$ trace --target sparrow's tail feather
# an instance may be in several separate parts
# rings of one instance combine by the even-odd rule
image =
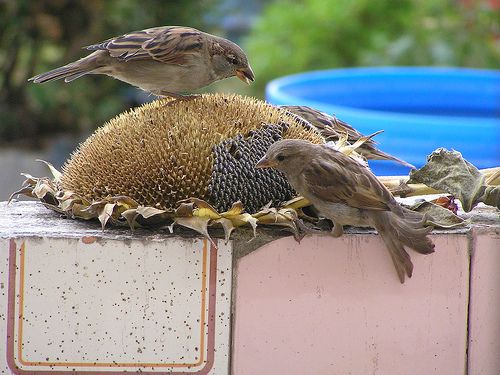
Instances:
[[[358,152],[359,152],[368,159],[377,160],[390,160],[398,163],[407,167],[414,168],[416,167],[409,163],[408,163],[403,160],[379,150],[374,147],[370,145],[368,145],[365,149],[362,145],[358,150]]]
[[[383,230],[379,232],[389,252],[397,272],[399,278],[401,283],[404,283],[406,275],[411,278],[413,270],[413,264],[408,253],[407,253],[402,244],[392,233]]]
[[[425,226],[428,217],[418,212],[412,211],[402,206],[403,212],[403,217],[396,215],[392,215],[392,220],[396,222],[393,225],[401,241],[403,241],[405,245],[422,254],[429,254],[434,252],[434,245],[427,235],[433,230],[433,226]]]
[[[373,211],[371,215],[374,227],[375,227],[389,250],[401,282],[404,283],[405,277],[405,273],[409,278],[412,275],[413,265],[409,256],[404,247],[408,247],[422,254],[428,254],[434,252],[434,244],[427,236],[433,227],[424,227],[425,216],[418,213],[410,214],[406,209],[404,217],[393,212],[387,211]]]
[[[66,82],[70,82],[82,76],[93,72],[98,66],[93,58],[91,60],[87,57],[66,65],[30,78],[29,81],[33,81],[35,83],[42,83],[62,79]]]
[[[78,72],[74,74],[66,76],[65,77],[64,79],[65,83],[68,83],[85,75],[90,73],[92,73],[88,71],[84,71],[82,72]]]

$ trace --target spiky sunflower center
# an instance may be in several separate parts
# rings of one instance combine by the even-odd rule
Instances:
[[[140,204],[165,209],[174,209],[180,200],[192,197],[205,199],[218,208],[228,208],[234,201],[243,200],[253,209],[257,209],[264,204],[287,199],[293,193],[282,176],[273,172],[256,172],[253,168],[257,160],[272,142],[282,138],[301,138],[317,143],[324,142],[320,135],[284,111],[260,101],[239,96],[214,94],[202,96],[192,100],[169,103],[159,100],[118,116],[100,128],[80,146],[63,168],[62,187],[91,202],[114,196],[128,196]],[[226,179],[218,172],[220,168],[240,171]],[[257,182],[257,187],[250,189]]]

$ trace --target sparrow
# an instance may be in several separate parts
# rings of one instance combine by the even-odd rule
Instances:
[[[342,137],[347,135],[347,140],[351,145],[361,138],[365,136],[347,123],[325,113],[307,106],[280,106],[285,110],[304,119],[316,128],[322,135],[326,141],[332,141],[336,142]],[[414,166],[392,155],[386,153],[378,149],[375,141],[369,139],[355,150],[368,160],[391,160],[411,168],[415,168]]]
[[[434,245],[427,235],[433,228],[424,226],[426,219],[424,215],[405,208],[399,204],[388,190],[369,169],[350,157],[325,145],[319,145],[303,140],[281,140],[271,145],[263,158],[257,163],[256,168],[272,167],[284,173],[291,186],[301,195],[312,203],[322,216],[330,219],[333,223],[332,235],[338,237],[342,235],[344,225],[375,228],[384,242],[390,254],[401,283],[405,282],[405,275],[412,277],[413,265],[405,246],[423,254],[428,254],[434,252]]]
[[[235,76],[247,83],[254,81],[254,75],[244,51],[236,44],[226,39],[191,28],[180,26],[165,26],[131,32],[84,48],[93,52],[89,55],[69,64],[28,79],[36,83],[42,83],[60,79],[70,82],[87,74],[104,74],[160,96],[181,97],[183,93],[199,89],[219,80]]]

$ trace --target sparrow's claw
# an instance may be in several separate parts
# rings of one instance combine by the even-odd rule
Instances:
[[[336,238],[342,236],[343,234],[343,226],[337,223],[333,222],[334,225],[331,232],[331,235]]]
[[[155,95],[162,97],[168,98],[172,98],[175,100],[170,100],[169,102],[165,104],[166,107],[170,106],[180,101],[187,101],[192,100],[198,97],[200,97],[200,95],[196,94],[184,95],[180,94],[161,91],[162,92],[156,92]]]
[[[323,233],[325,232],[320,229],[309,227],[306,225],[301,221],[300,220],[300,225],[297,221],[297,226],[300,230],[302,232],[305,234],[325,234]]]

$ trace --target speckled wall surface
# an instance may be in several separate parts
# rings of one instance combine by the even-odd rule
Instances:
[[[5,372],[26,373],[71,373],[75,371],[120,373],[140,370],[144,373],[168,372],[174,374],[214,374],[227,373],[229,354],[231,275],[231,248],[222,243],[216,248],[205,240],[172,238],[167,241],[135,241],[97,240],[94,236],[80,239],[24,238],[0,241],[0,245],[8,265],[2,264],[3,305],[6,309],[1,334],[7,338],[3,358]]]

